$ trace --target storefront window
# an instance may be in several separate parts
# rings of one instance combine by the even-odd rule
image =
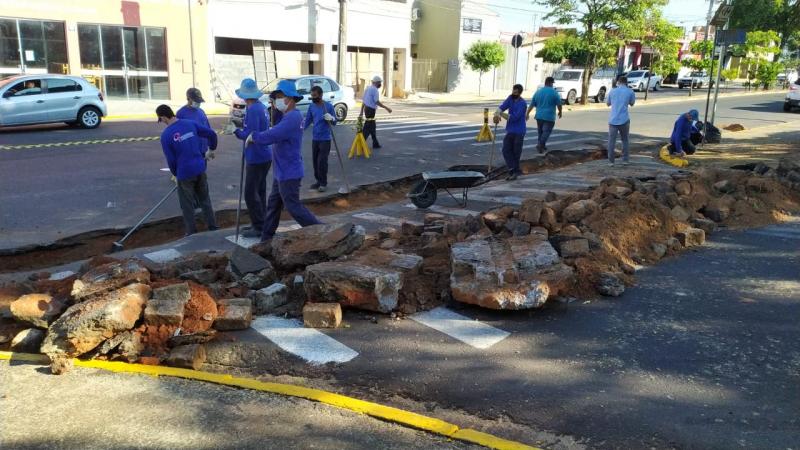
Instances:
[[[80,24],[78,27],[81,67],[83,69],[101,70],[102,66],[99,28],[95,25],[86,25]]]
[[[48,72],[53,73],[68,73],[67,66],[68,60],[64,22],[42,22],[42,26],[48,64]]]
[[[4,19],[0,18],[0,67],[16,67],[20,65],[19,45],[16,25],[16,21],[13,19]]]
[[[78,29],[80,38],[81,68],[88,70],[82,75],[89,79],[110,97],[120,97],[132,99],[169,99],[166,52],[165,29],[146,27],[128,27],[104,25],[79,24]]]
[[[46,68],[46,60],[45,45],[42,32],[41,22],[37,21],[19,20],[19,28],[22,45],[22,52],[25,65],[30,68]]]

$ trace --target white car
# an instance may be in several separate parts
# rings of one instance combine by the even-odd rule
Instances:
[[[783,108],[785,112],[789,112],[794,107],[800,107],[800,79],[796,79],[794,83],[790,85],[790,89],[786,96]]]
[[[709,75],[703,72],[698,71],[696,72],[692,72],[687,76],[679,77],[677,82],[679,90],[686,87],[701,88],[710,85],[713,89],[714,82],[710,80]]]
[[[554,87],[566,104],[574,104],[581,97],[582,89],[582,81],[584,74],[584,69],[559,69],[552,75],[555,80]],[[614,77],[612,70],[602,69],[597,69],[590,80],[589,87],[588,97],[593,98],[598,103],[604,102],[606,93],[610,91]]]
[[[627,76],[628,87],[637,91],[644,91],[646,85],[649,90],[650,89],[657,91],[661,88],[662,77],[647,70],[635,70],[628,73]]]
[[[790,84],[795,82],[798,78],[798,72],[795,70],[788,70],[777,75],[777,82],[780,87],[786,84]]]
[[[40,75],[19,75],[0,79],[0,126],[12,126],[62,122],[72,125],[78,125],[84,128],[91,129],[98,127],[103,117],[107,115],[107,109],[101,92],[92,84],[82,77],[50,74]]]

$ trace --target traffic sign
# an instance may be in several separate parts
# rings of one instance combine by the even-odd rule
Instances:
[[[514,48],[518,48],[521,47],[523,41],[523,37],[519,34],[515,34],[512,39],[511,43]]]

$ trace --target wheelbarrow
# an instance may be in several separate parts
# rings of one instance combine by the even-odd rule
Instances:
[[[437,199],[437,193],[439,189],[444,189],[446,193],[463,207],[466,207],[469,188],[474,187],[485,179],[484,173],[473,171],[437,171],[435,172],[423,172],[421,181],[414,185],[407,196],[417,208],[424,209],[433,205]],[[457,199],[450,190],[454,190],[461,189],[461,200]]]

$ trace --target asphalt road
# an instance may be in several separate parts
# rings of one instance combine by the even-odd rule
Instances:
[[[171,188],[158,141],[96,143],[23,149],[13,147],[19,145],[157,136],[163,127],[151,121],[105,122],[99,129],[89,131],[54,125],[0,130],[0,145],[11,147],[0,152],[0,249],[52,242],[60,238],[96,229],[127,228],[133,224]],[[394,179],[428,170],[435,170],[463,164],[487,164],[491,144],[472,142],[482,121],[482,105],[474,103],[460,105],[435,104],[397,104],[391,116],[380,112],[379,137],[384,148],[374,152],[371,159],[345,159],[345,168],[352,186]],[[781,93],[720,99],[716,123],[740,123],[749,128],[797,120],[798,116],[781,112]],[[568,106],[550,141],[549,149],[568,149],[605,142],[607,111],[604,107],[589,109]],[[241,142],[232,137],[223,136],[217,158],[209,166],[211,195],[216,210],[235,209],[237,201]],[[634,141],[647,142],[665,140],[677,115],[691,107],[702,109],[705,103],[703,97],[683,102],[637,106],[633,109],[632,132]],[[336,133],[342,152],[346,153],[354,135],[352,126],[337,126]],[[330,193],[343,184],[334,152],[330,158]],[[176,217],[179,213],[177,199],[171,199],[153,218]],[[310,140],[307,136],[304,146],[306,169],[305,186],[311,184]],[[535,136],[529,133],[523,157],[528,157],[534,152]],[[225,118],[213,118],[213,126],[221,128]],[[304,197],[320,196],[303,188]],[[673,95],[664,91],[650,95]],[[494,156],[500,161],[499,146]],[[392,116],[401,118],[384,120]]]
[[[333,407],[304,400],[174,378],[124,374],[77,368],[63,376],[50,375],[47,367],[3,361],[0,365],[0,407],[4,414],[0,426],[0,447],[19,449],[130,449],[134,448],[205,449],[280,449],[292,448],[313,449],[477,449],[482,447],[449,440]]]

